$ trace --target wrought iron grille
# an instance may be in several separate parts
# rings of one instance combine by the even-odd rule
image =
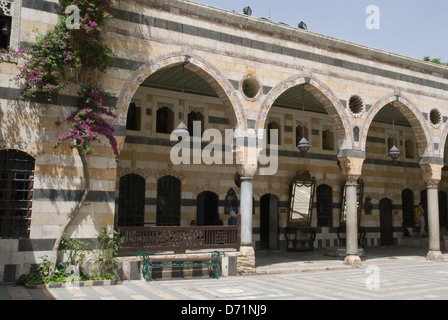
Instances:
[[[25,153],[17,150],[0,150],[0,237],[17,239],[22,238],[29,238],[29,234],[31,217],[35,159]]]
[[[118,226],[144,226],[145,199],[145,179],[137,174],[129,174],[120,178],[119,192],[118,219]]]
[[[158,179],[157,194],[157,218],[156,222],[157,226],[180,226],[181,193],[181,181],[173,176],[166,176]]]
[[[240,249],[240,224],[233,226],[205,226],[201,227],[195,226],[171,227],[127,227],[117,228],[124,240],[124,244],[120,250],[124,252],[145,251],[173,251],[176,253],[184,253],[188,250],[207,249],[230,248]]]

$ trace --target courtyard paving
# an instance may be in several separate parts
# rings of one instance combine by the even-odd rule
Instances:
[[[258,301],[317,300],[448,300],[448,254],[444,254],[445,262],[434,262],[425,260],[426,250],[396,247],[366,248],[366,256],[361,267],[354,268],[343,265],[343,259],[325,256],[321,250],[308,253],[278,252],[274,251],[257,252],[257,273],[252,275],[213,279],[208,278],[188,279],[177,279],[158,281],[125,281],[118,285],[71,288],[31,289],[22,286],[6,285],[0,286],[0,300],[131,300],[178,301],[176,312],[181,312],[181,306],[192,308],[191,301],[213,301],[222,304],[221,312],[238,301],[242,303]],[[194,312],[194,309],[182,309],[186,312]],[[258,312],[262,311],[257,303]]]

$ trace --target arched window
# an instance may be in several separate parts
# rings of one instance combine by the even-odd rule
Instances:
[[[2,0],[0,3],[0,48],[7,48],[8,46],[17,51],[19,45],[21,25],[22,0]]]
[[[188,130],[190,134],[190,136],[193,136],[193,130],[194,122],[200,122],[201,124],[201,128],[200,133],[201,137],[204,131],[204,115],[200,112],[191,111],[188,115]]]
[[[133,101],[132,101],[129,106],[127,117],[126,128],[128,130],[132,130],[137,131],[141,130],[141,108],[137,106],[135,102]]]
[[[23,152],[16,150],[0,150],[0,234],[1,238],[11,238],[15,239],[24,238],[29,238],[32,206],[33,188],[35,162],[34,158]]]
[[[229,214],[231,209],[233,209],[236,214],[238,214],[238,210],[239,206],[238,199],[234,190],[232,188],[228,190],[225,200],[225,209],[224,213],[227,214]]]
[[[157,215],[156,226],[180,226],[181,193],[181,181],[173,176],[164,176],[158,180],[157,187]]]
[[[273,121],[269,123],[267,127],[267,142],[268,144],[281,145],[281,128],[280,124],[274,121]],[[276,141],[274,141],[274,136],[275,135],[271,134],[271,130],[276,130],[278,140]]]
[[[414,146],[415,146],[414,142],[410,139],[407,139],[405,142],[405,154],[407,159],[414,159],[415,157],[415,150]]]
[[[5,15],[3,10],[0,7],[0,31],[1,29],[0,36],[0,48],[6,49],[9,47],[10,43],[10,39],[12,22],[12,18],[9,16]]]
[[[325,150],[334,150],[334,133],[329,129],[324,129],[322,132],[322,149]]]
[[[174,111],[168,107],[164,106],[165,107],[162,107],[157,110],[156,121],[156,132],[170,134],[174,129]]]
[[[296,147],[303,138],[304,138],[309,141],[309,131],[307,126],[306,123],[301,123],[296,126],[296,145],[295,143]]]
[[[329,186],[324,184],[317,187],[317,225],[324,227],[330,227],[332,224],[332,209],[333,205],[332,200],[332,188]]]
[[[145,202],[145,179],[139,175],[135,174],[128,174],[120,178],[119,187],[119,195],[118,218],[117,224],[122,227],[129,226],[144,226]]]

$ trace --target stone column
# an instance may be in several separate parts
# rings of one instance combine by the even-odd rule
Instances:
[[[346,247],[346,256],[344,264],[355,266],[361,266],[361,260],[359,256],[358,245],[358,221],[357,198],[357,178],[355,181],[349,180],[346,181]]]
[[[349,156],[339,157],[341,166],[341,170],[346,180],[346,245],[347,249],[344,264],[353,266],[354,267],[358,267],[362,265],[361,258],[359,257],[358,242],[358,221],[357,198],[357,186],[359,177],[361,176],[362,166],[365,158]]]
[[[252,136],[246,133],[247,141],[244,145],[237,145],[236,150],[239,163],[238,170],[240,177],[241,184],[240,215],[241,238],[240,255],[237,261],[237,272],[241,274],[255,273],[255,255],[253,243],[252,232],[253,206],[253,177],[257,171],[258,159],[258,153],[256,147],[256,139]]]
[[[237,261],[237,274],[249,274],[255,272],[255,255],[252,236],[252,227],[253,193],[253,189],[252,185],[253,179],[252,177],[241,177],[241,197],[240,204],[241,242],[240,249],[241,255]]]
[[[241,222],[241,246],[253,246],[252,233],[252,223],[253,201],[253,185],[252,187],[253,177],[241,177],[241,198],[240,202],[241,216],[240,220]]]
[[[422,163],[421,161],[420,165],[423,171],[423,178],[427,186],[427,196],[428,210],[427,214],[428,220],[429,246],[429,251],[426,258],[427,260],[438,261],[444,261],[444,259],[440,249],[440,237],[439,214],[438,185],[441,179],[441,171],[444,164]]]

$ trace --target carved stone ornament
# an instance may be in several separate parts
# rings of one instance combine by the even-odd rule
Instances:
[[[169,167],[169,168],[162,170],[155,174],[154,176],[157,180],[165,176],[172,176],[180,180],[181,182],[184,178],[184,176],[179,172]]]
[[[0,0],[0,7],[5,15],[8,16],[12,16],[12,5],[14,1],[15,0]]]
[[[35,158],[39,157],[42,153],[41,147],[35,144],[31,144],[27,141],[19,137],[16,141],[16,139],[7,141],[3,139],[0,139],[0,150],[10,149],[14,150],[18,150],[26,153],[30,155]]]
[[[132,167],[128,167],[126,168],[118,168],[117,170],[117,174],[118,178],[120,178],[128,174],[134,174],[142,176],[146,181],[149,178],[150,174],[148,171],[148,170],[140,168]]]
[[[423,179],[428,186],[437,186],[441,180],[442,172],[443,165],[439,164],[420,164],[421,167],[423,172]]]
[[[347,157],[342,157],[344,158],[339,158],[340,165],[342,173],[346,179],[347,183],[353,184],[357,184],[358,180],[362,173],[362,167],[364,160],[363,158]]]

